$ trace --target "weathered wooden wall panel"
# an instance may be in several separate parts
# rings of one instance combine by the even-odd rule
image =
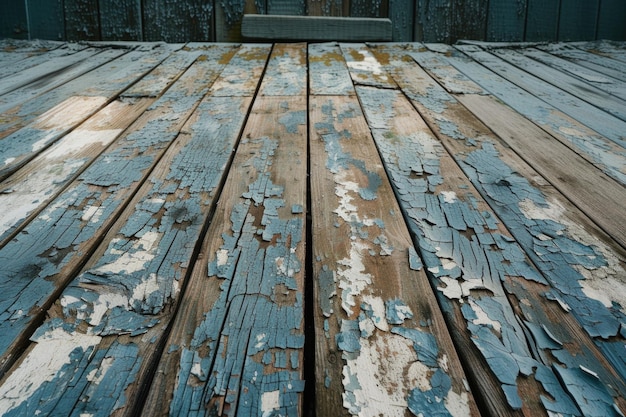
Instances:
[[[143,40],[142,27],[142,19],[141,0],[118,0],[114,1],[108,0],[99,0],[100,21],[102,40],[126,41],[131,40]]]
[[[416,9],[414,39],[418,41],[431,42],[449,42],[452,36],[452,20],[453,8],[451,3],[447,0],[418,0]]]
[[[526,24],[526,28],[525,41],[556,41],[557,39],[559,8],[560,0],[528,0]]]
[[[213,2],[209,0],[189,0],[185,1],[165,0],[144,0],[143,4],[144,38],[149,41],[162,40],[168,42],[207,41],[213,41]]]
[[[622,0],[604,0],[600,3],[600,7],[598,20],[597,39],[623,40],[626,39],[626,2]]]
[[[489,0],[475,0],[471,1],[461,0],[456,0],[454,4],[454,12],[452,25],[453,31],[453,37],[450,41],[454,42],[460,39],[484,39],[486,35],[488,7]]]
[[[526,18],[527,0],[501,0],[499,1],[493,1],[489,2],[487,31],[486,41],[524,41]]]
[[[65,35],[66,39],[71,41],[88,40],[97,40],[101,39],[99,19],[99,9],[98,0],[64,0],[65,16],[65,25],[66,31]]]
[[[599,0],[561,0],[559,28],[559,41],[573,41],[595,39],[597,18],[599,7]]]
[[[28,38],[28,25],[25,4],[22,2],[10,1],[4,1],[0,6],[0,37],[6,37],[20,39]]]
[[[46,39],[61,40],[65,38],[65,28],[63,8],[63,0],[28,0],[28,20],[30,28],[29,33],[30,39]]]
[[[350,0],[350,17],[386,17],[389,9],[389,0]]]
[[[414,0],[391,0],[389,7],[389,16],[392,22],[392,37],[393,41],[412,41],[414,30],[415,4]]]

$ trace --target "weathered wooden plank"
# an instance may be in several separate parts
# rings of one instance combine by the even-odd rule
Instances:
[[[310,71],[309,78],[309,93],[315,95],[351,95],[355,94],[349,71],[348,71],[339,45],[335,43],[325,43],[321,44],[309,44],[308,49],[308,66]]]
[[[341,50],[350,73],[352,80],[355,85],[366,85],[392,89],[397,88],[395,82],[382,69],[382,65],[374,58],[365,44],[341,44]]]
[[[65,39],[65,28],[63,0],[28,0],[27,5],[28,5],[29,39],[42,39],[61,40]]]
[[[603,56],[611,58],[615,60],[620,61],[620,64],[626,63],[626,51],[621,45],[607,41],[597,41],[595,42],[587,42],[573,43],[571,44],[586,51],[594,53]]]
[[[170,337],[143,415],[160,415],[170,410],[172,414],[214,413],[218,415],[260,415],[273,412],[296,416],[302,405],[304,326],[303,307],[305,239],[304,216],[306,209],[305,183],[306,167],[306,141],[301,140],[306,128],[306,102],[304,97],[266,97],[257,99],[244,134],[247,139],[240,144],[232,169],[240,175],[229,176],[201,252],[206,261],[197,263]]]
[[[503,77],[553,106],[612,141],[626,149],[626,138],[624,134],[626,127],[625,122],[563,91],[524,72],[477,47],[468,45],[456,47],[469,56]]]
[[[626,188],[602,174],[573,152],[508,107],[501,105],[491,97],[469,95],[457,98],[505,141],[536,168],[548,181],[556,187],[587,215],[591,218],[609,235],[626,248],[626,226],[623,221],[623,204],[626,200]]]
[[[13,39],[2,39],[0,42],[0,77],[4,74],[17,72],[13,68],[18,65],[23,65],[23,62],[28,62],[30,58],[38,56],[57,48],[62,47],[61,43],[37,41],[21,41]]]
[[[253,44],[257,47],[248,46],[239,50],[236,55],[230,58],[228,69],[221,74],[211,88],[211,95],[217,97],[229,97],[250,96],[254,95],[259,85],[259,80],[262,76],[265,69],[264,65],[268,57],[268,52],[273,46],[269,44]]]
[[[98,4],[98,0],[64,0],[65,34],[65,39],[70,41],[89,40],[100,40],[101,36]]]
[[[128,413],[144,404],[136,394],[152,374],[151,370],[160,353],[156,347],[176,309],[176,301],[184,285],[187,268],[193,259],[196,244],[219,191],[221,179],[246,117],[251,97],[209,97],[201,102],[172,147],[167,151],[151,175],[89,262],[82,274],[70,284],[61,297],[61,306],[48,313],[52,316],[37,332],[35,350],[46,344],[46,334],[54,333],[67,342],[85,333],[94,336],[89,347],[84,346],[83,357],[71,371],[65,366],[66,375],[60,375],[56,384],[69,383],[69,388],[48,398],[40,397],[38,406],[52,413],[64,411],[58,404],[70,403],[73,412]],[[119,381],[114,369],[123,366],[133,369],[130,377]],[[105,398],[80,405],[80,398],[96,394]],[[96,368],[100,378],[92,379],[87,373]],[[55,370],[53,365],[46,368],[47,373]],[[66,334],[58,335],[61,327]]]
[[[513,242],[453,160],[398,91],[376,89],[369,87],[357,87],[357,91],[369,124],[415,241],[419,242],[419,250],[445,315],[458,350],[463,352],[466,371],[482,396],[481,400],[491,415],[540,415],[546,406],[552,411],[572,410],[573,405],[565,392],[558,385],[550,386],[557,380],[549,368],[541,364],[534,355],[502,287],[502,282],[509,277],[525,276],[520,271],[528,271],[529,265],[523,256],[516,257],[510,252]],[[538,379],[526,378],[534,373],[527,368],[531,364],[550,378],[540,383]],[[538,399],[544,388],[555,401],[544,406]]]
[[[109,229],[151,169],[169,146],[205,94],[223,66],[219,61],[225,51],[217,46],[206,52],[207,60],[197,60],[174,85],[137,120],[124,136],[105,152],[35,219],[7,245],[0,249],[0,261],[4,266],[0,274],[0,289],[8,296],[0,302],[0,327],[3,337],[0,341],[0,369],[4,372],[16,359],[15,354],[28,338],[47,309],[96,247],[105,231]]]
[[[421,66],[434,75],[449,93],[456,94],[486,94],[485,90],[475,83],[470,80],[455,68],[450,66],[445,60],[443,60],[440,54],[449,55],[455,52],[449,45],[439,44],[425,44],[423,48],[419,48],[410,52],[410,56]]]
[[[527,12],[525,36],[524,40],[529,42],[544,41],[556,41],[558,28],[560,0],[527,0]]]
[[[536,77],[551,84],[561,90],[569,93],[573,96],[585,101],[626,122],[626,103],[608,93],[596,88],[585,81],[580,81],[559,70],[551,68],[547,65],[528,58],[521,54],[509,49],[495,49],[490,52],[503,59],[511,64]]]
[[[603,75],[572,62],[534,48],[527,48],[519,51],[522,54],[552,67],[557,70],[562,74],[573,76],[587,83],[592,85],[598,89],[626,101],[626,81],[618,80],[608,76]],[[626,103],[622,102],[621,104],[623,107]]]
[[[621,321],[623,316],[617,309],[607,308],[602,300],[614,299],[617,305],[623,305],[625,300],[613,294],[622,286],[618,277],[625,273],[624,266],[625,252],[540,175],[532,166],[524,161],[453,97],[446,94],[438,84],[418,67],[400,59],[407,52],[392,50],[396,55],[390,67],[398,84],[427,121],[429,125],[493,209],[536,267],[553,286],[552,293],[557,293],[574,313],[568,313],[549,300],[544,285],[526,281],[522,286],[509,281],[505,286],[506,291],[515,296],[510,300],[526,300],[516,305],[520,308],[522,319],[534,335],[540,326],[562,343],[556,362],[574,368],[593,363],[600,368],[604,376],[600,378],[608,386],[619,387],[616,391],[608,390],[615,396],[626,388],[594,343],[607,354],[606,343],[602,337],[589,338],[589,334],[597,335],[600,328],[608,329]],[[623,376],[623,358],[610,358]],[[612,290],[602,289],[599,283],[617,280]],[[580,321],[584,328],[573,319],[575,315],[588,316]],[[621,336],[608,345],[622,346]],[[504,174],[507,178],[497,186],[492,185],[502,180]],[[538,338],[535,342],[542,349],[541,342]],[[590,287],[596,288],[595,293],[588,291]]]
[[[98,7],[100,22],[101,40],[128,41],[132,40],[139,41],[143,40],[143,36],[141,0],[99,0]]]
[[[121,98],[155,97],[159,95],[174,81],[196,60],[203,56],[203,50],[206,51],[211,47],[184,47],[180,45],[181,49],[176,51],[169,56],[147,74],[129,88],[120,94]],[[233,47],[233,51],[237,50]]]
[[[306,95],[307,87],[306,44],[302,43],[300,44],[275,44],[272,53],[272,58],[269,62],[265,73],[263,82],[258,93],[264,96],[283,96]]]
[[[4,161],[4,165],[0,169],[0,178],[4,179],[33,158],[40,152],[95,113],[113,98],[110,96],[74,96],[42,115],[29,125],[1,140],[4,147],[0,152],[0,160]],[[150,73],[145,81],[143,80],[134,85],[128,93],[124,93],[122,97],[148,97],[157,95],[162,91],[192,63],[202,53],[198,51],[178,51],[168,58],[161,64],[165,69],[158,68]]]
[[[599,16],[598,17],[597,39],[605,39],[617,41],[622,41],[626,40],[626,27],[623,23],[623,17],[626,16],[626,3],[618,0],[603,0],[600,4]]]
[[[44,41],[36,41],[30,42],[14,40],[3,40],[4,45],[0,61],[0,78],[15,74],[45,62],[49,59],[74,53],[87,47],[83,45],[69,45],[65,43],[55,43]],[[15,55],[16,59],[10,58]]]
[[[496,97],[529,119],[592,163],[605,173],[626,185],[626,154],[624,148],[593,131],[576,120],[560,111],[539,98],[516,86],[505,78],[487,70],[481,65],[465,56],[452,53],[450,57],[430,55],[430,62],[436,62],[437,72],[428,71],[441,82],[451,78],[445,74],[450,70],[457,80],[474,84],[473,79]],[[410,56],[423,65],[426,61],[421,58],[422,53],[409,52]],[[469,94],[467,89],[463,94]]]
[[[143,23],[144,39],[150,41],[162,40],[168,42],[213,41],[213,24],[213,3],[207,0],[193,0],[172,2],[168,0],[143,0],[142,4],[144,16]]]
[[[600,0],[561,0],[559,20],[559,29],[558,40],[563,41],[596,40],[597,28],[597,22]]]
[[[178,313],[144,411],[144,415],[159,415],[169,412],[176,415],[213,413],[220,415],[258,415],[276,413],[296,416],[302,405],[304,326],[303,308],[306,194],[306,126],[306,98],[299,89],[290,96],[267,96],[256,99],[213,218],[200,252],[201,262],[196,263]],[[294,81],[292,75],[281,72],[270,74],[273,85],[282,74],[282,82]],[[283,50],[275,49],[270,60],[284,62]],[[280,65],[269,63],[268,68],[278,69]]]
[[[315,277],[316,379],[316,415],[371,415],[402,416],[410,412],[416,415],[479,415],[469,388],[464,385],[465,377],[426,275],[412,243],[356,97],[310,97],[311,127],[311,200],[318,202],[312,212],[313,273]]]
[[[488,2],[487,27],[486,36],[485,40],[489,41],[504,42],[519,42],[525,40],[525,30],[527,15],[527,0],[502,0],[495,2]]]
[[[621,81],[626,81],[626,72],[623,71],[623,64],[619,61],[581,50],[569,44],[561,43],[557,44],[538,45],[537,48],[576,63],[576,64],[589,69],[597,73],[608,76]]]
[[[34,99],[30,100],[7,111],[0,116],[3,122],[0,126],[0,138],[5,138],[30,123],[36,123],[36,119],[56,106],[63,106],[65,102],[70,103],[79,99],[92,100],[103,98],[107,101],[111,100],[157,66],[173,52],[178,48],[176,46],[147,44],[128,53],[109,63],[95,69]]]
[[[38,79],[34,82],[23,86],[1,96],[0,97],[0,114],[33,98],[41,95],[71,80],[113,60],[119,57],[128,51],[123,49],[106,49],[91,56],[87,59],[51,73]]]
[[[12,235],[31,219],[70,182],[94,159],[110,145],[148,106],[153,100],[143,98],[132,102],[114,101],[89,119],[36,158],[23,168],[1,183],[0,188],[0,204],[3,208],[3,215],[0,221],[0,248],[10,240]]]
[[[317,16],[292,16],[245,14],[242,21],[241,32],[245,38],[258,39],[266,39],[279,41],[290,40],[327,41],[388,41],[392,39],[392,28],[391,21],[386,18],[352,18]]]
[[[72,65],[80,62],[99,52],[93,48],[88,48],[84,45],[79,45],[67,44],[67,46],[53,50],[46,54],[40,56],[36,56],[26,61],[22,61],[14,68],[9,68],[5,70],[0,79],[0,95],[5,94],[11,91],[42,78],[49,74],[60,71]]]

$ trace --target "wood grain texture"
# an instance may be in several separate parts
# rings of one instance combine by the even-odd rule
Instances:
[[[174,325],[144,410],[145,416],[172,413],[207,412],[219,415],[258,415],[275,412],[296,416],[302,405],[304,328],[303,304],[305,251],[306,175],[306,126],[307,122],[305,90],[296,89],[289,95],[268,95],[256,99],[238,147],[231,170],[239,174],[228,177],[200,253],[202,261],[196,264]],[[296,57],[305,45],[274,49],[268,68],[268,87],[261,85],[261,91],[275,91],[273,87],[293,80],[291,74],[276,71],[287,55]]]
[[[403,219],[356,97],[311,97],[311,200],[317,202],[312,219],[315,286],[315,328],[325,330],[316,334],[316,409],[318,415],[404,415],[409,411],[415,414],[453,413],[466,416],[479,414],[472,396],[464,386],[465,377],[423,268],[419,261]],[[442,402],[432,402],[427,399],[442,398]]]
[[[142,115],[116,144],[104,153],[86,170],[34,220],[30,222],[25,230],[0,250],[0,256],[5,267],[0,276],[0,288],[10,294],[0,306],[0,316],[14,319],[2,321],[1,365],[3,374],[16,358],[15,349],[19,350],[47,309],[80,268],[99,242],[102,234],[108,230],[152,168],[171,143],[221,70],[220,59],[224,52],[218,46],[209,53],[212,59],[199,60],[158,100]],[[28,282],[19,279],[24,273],[32,277]]]
[[[401,59],[407,52],[394,48],[389,48],[390,53],[395,57],[388,67],[403,90],[462,169],[514,237],[540,274],[549,280],[554,292],[560,292],[570,305],[571,315],[545,296],[545,285],[526,281],[523,286],[507,280],[505,287],[512,304],[531,333],[537,335],[538,326],[544,328],[560,341],[567,340],[558,356],[558,363],[573,369],[593,362],[603,374],[602,381],[613,381],[606,385],[621,408],[625,405],[618,400],[626,386],[620,380],[620,364],[609,356],[603,337],[588,337],[597,333],[591,323],[615,323],[620,320],[621,314],[598,303],[596,297],[584,295],[575,285],[564,291],[562,276],[576,277],[582,286],[586,283],[616,279],[624,273],[624,250],[610,237],[598,229],[596,225],[555,188],[545,181],[536,170],[496,136],[453,96],[446,94],[436,81],[414,64]],[[564,208],[549,220],[562,225],[562,232],[556,240],[565,239],[557,246],[564,248],[547,257],[526,233],[546,233],[550,223],[536,212],[528,210],[528,200],[533,193],[532,201],[538,206],[545,204]],[[602,261],[596,266],[589,265],[585,256],[569,256],[565,241],[595,252]],[[510,185],[501,184],[497,191],[492,188],[484,174],[486,165],[499,174],[492,179],[496,182],[509,172],[524,178],[516,181],[506,180]],[[583,311],[596,315],[594,319],[577,321],[583,315]],[[542,361],[550,366],[549,355],[542,354]],[[525,301],[533,300],[532,310],[525,307]],[[611,297],[612,290],[604,290],[604,297]],[[535,339],[539,349],[545,349],[539,339]],[[529,229],[524,227],[530,220],[534,225]],[[490,158],[475,158],[479,153]],[[517,187],[524,187],[528,192],[520,192]],[[545,239],[543,245],[551,245]],[[612,387],[621,387],[614,391]]]
[[[427,60],[421,57],[423,53],[409,53],[416,61],[422,64],[449,92],[469,94],[473,91],[482,91],[480,85],[491,94],[527,118],[591,163],[603,172],[622,183],[626,182],[626,154],[623,147],[592,130],[575,119],[530,93],[510,82],[507,78],[489,71],[483,66],[469,58],[453,53],[448,45],[441,49],[441,54],[428,54]],[[463,87],[453,89],[449,87],[451,78],[457,87],[460,83]]]

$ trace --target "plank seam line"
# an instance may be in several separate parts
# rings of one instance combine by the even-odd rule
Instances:
[[[311,119],[310,115],[311,79],[311,68],[309,64],[309,49],[307,43],[306,54],[307,76],[306,123],[307,145],[306,192],[306,209],[305,222],[306,238],[304,286],[304,332],[305,338],[303,360],[303,377],[305,381],[305,389],[303,394],[301,416],[316,417],[316,380],[315,376],[316,366],[315,348],[316,332],[314,320],[314,305],[315,301],[313,277],[313,241],[312,218],[311,173]]]

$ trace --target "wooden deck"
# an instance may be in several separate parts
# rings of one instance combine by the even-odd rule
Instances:
[[[1,41],[0,54],[0,416],[195,415],[264,416],[624,416],[626,410],[626,45],[609,42],[529,45],[444,44],[77,44]]]

